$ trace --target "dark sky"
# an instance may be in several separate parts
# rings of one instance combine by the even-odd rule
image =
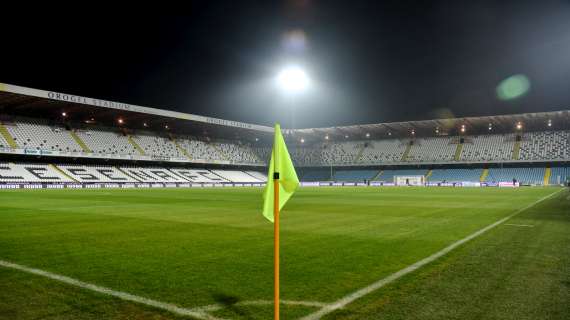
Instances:
[[[392,1],[197,1],[181,12],[186,15],[168,17],[91,14],[44,14],[36,16],[5,16],[0,23],[2,29],[0,82],[228,119],[269,125],[274,121],[280,121],[288,128],[291,117],[291,106],[296,106],[295,127],[307,127],[427,119],[444,116],[472,116],[570,109],[570,1]],[[307,69],[312,81],[310,89],[294,98],[284,96],[275,88],[274,79],[280,67],[291,62],[299,63]],[[507,101],[497,100],[496,87],[500,81],[514,74],[525,74],[531,82],[530,92],[518,99]],[[289,52],[283,45],[283,35],[290,30],[303,30],[307,39],[305,51]]]

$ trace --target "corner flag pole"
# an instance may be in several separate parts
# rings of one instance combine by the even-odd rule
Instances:
[[[279,287],[280,283],[280,279],[279,275],[280,271],[279,267],[280,243],[280,237],[279,239],[280,231],[279,224],[280,220],[279,213],[279,172],[274,172],[274,235],[274,319],[279,320],[280,298],[280,291]]]
[[[278,163],[278,150],[277,139],[274,139],[273,154],[274,164],[274,174],[273,172],[274,186],[274,320],[280,320],[280,256],[280,218],[279,213],[280,209],[279,202],[279,183],[280,178],[279,173],[280,169]],[[277,131],[274,136],[277,137]]]

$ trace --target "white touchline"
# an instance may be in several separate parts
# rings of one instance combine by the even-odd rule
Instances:
[[[516,211],[510,215],[491,224],[468,236],[421,260],[382,279],[368,286],[358,290],[328,305],[313,313],[301,318],[300,320],[316,320],[334,311],[342,308],[360,298],[372,292],[377,290],[394,281],[434,261],[467,242],[477,237],[503,223],[518,214],[555,195],[564,190],[562,189],[541,198],[534,202]]]
[[[509,226],[522,227],[534,227],[534,225],[518,224],[505,224],[505,226]]]
[[[221,320],[202,311],[197,311],[180,307],[175,305],[154,300],[130,294],[125,292],[117,291],[104,287],[88,283],[68,277],[41,270],[20,265],[2,260],[0,260],[0,266],[17,270],[41,276],[71,285],[103,294],[113,296],[121,299],[153,307],[171,312],[180,315],[193,317],[202,320]]]
[[[316,307],[320,308],[324,307],[328,304],[323,302],[303,301],[280,300],[280,304],[285,305],[301,306],[312,307]],[[250,301],[240,301],[236,303],[232,304],[232,306],[256,306],[271,305],[275,302],[272,300],[252,300]],[[211,304],[213,305],[208,305],[200,307],[194,308],[192,310],[207,312],[212,312],[220,310],[227,306],[220,304]]]

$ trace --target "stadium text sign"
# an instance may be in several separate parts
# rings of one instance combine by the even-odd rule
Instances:
[[[30,88],[7,84],[0,83],[0,91],[3,91],[18,94],[60,101],[64,102],[81,104],[127,111],[143,113],[173,118],[213,124],[269,132],[273,132],[273,128],[271,127],[221,119],[202,116],[172,111],[164,110],[117,102],[63,93],[52,91],[48,91]]]

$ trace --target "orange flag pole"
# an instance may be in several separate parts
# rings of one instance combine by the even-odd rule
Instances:
[[[279,173],[275,171],[274,176],[274,241],[274,319],[279,320],[280,298],[280,291],[279,286],[280,282],[279,273],[280,273],[279,266],[280,244],[279,233],[280,235],[279,224],[280,220],[279,215]]]

